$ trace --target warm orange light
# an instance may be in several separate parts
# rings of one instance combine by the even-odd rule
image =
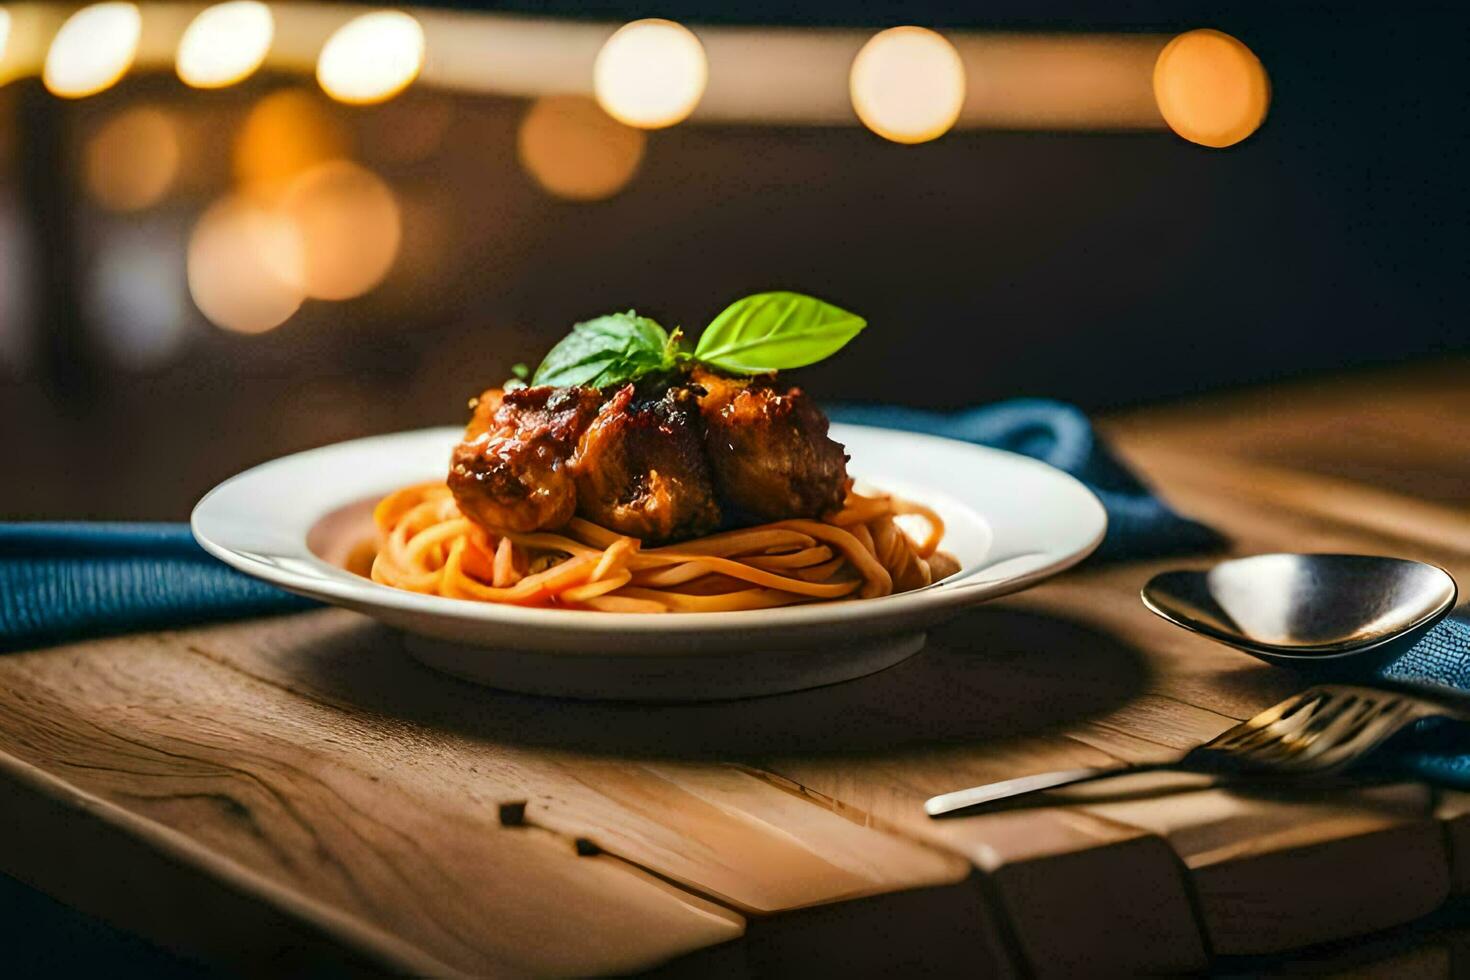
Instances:
[[[43,73],[43,81],[47,89],[57,96],[78,98],[101,92],[116,83],[126,72],[135,58],[141,35],[141,16],[137,5],[124,2],[104,2],[83,8],[71,15],[56,34],[47,53]]]
[[[341,301],[363,294],[378,284],[389,271],[398,253],[401,237],[400,209],[390,189],[377,175],[352,162],[337,160],[317,166],[293,180],[280,200],[280,214],[294,225],[301,242],[300,285],[308,297]],[[291,265],[278,271],[286,279],[291,275]]]
[[[177,126],[172,116],[159,108],[144,106],[122,112],[108,120],[87,142],[84,156],[86,185],[93,196],[105,209],[124,212],[140,210],[156,204],[169,191],[179,171],[180,145]]]
[[[205,9],[189,25],[180,39],[175,68],[181,80],[194,87],[209,89],[228,86],[247,78],[259,68],[268,53],[274,34],[274,21],[269,7],[257,0],[230,0]]]
[[[708,74],[707,59],[701,42],[690,30],[674,22],[658,19],[645,19],[624,25],[603,44],[594,63],[594,90],[598,102],[607,113],[624,124],[646,129],[664,128],[685,120],[693,111],[704,93]]]
[[[964,104],[966,80],[963,62],[951,42],[932,30],[912,26],[892,28],[878,33],[866,43],[852,63],[849,82],[852,104],[862,122],[877,134],[895,142],[910,144],[932,140],[944,134],[954,125]]]
[[[296,312],[304,297],[299,285],[302,245],[298,231],[290,220],[248,197],[236,196],[219,201],[203,214],[190,237],[187,256],[187,285],[197,307],[213,324],[234,332],[259,333],[275,328]]]
[[[518,135],[518,156],[523,166],[547,192],[573,200],[599,200],[615,195],[632,179],[642,158],[647,138],[643,131],[624,125],[608,116],[593,100],[582,96],[564,95],[539,98],[523,118]]]
[[[234,168],[237,178],[257,195],[279,194],[288,179],[315,165],[347,154],[349,141],[328,102],[312,92],[302,89],[284,89],[266,96],[253,106],[240,129],[234,149]]]
[[[1201,145],[1219,148],[1239,143],[1257,130],[1264,120],[1270,101],[1269,80],[1261,63],[1244,43],[1217,30],[1194,30],[1174,38],[1161,52],[1154,67],[1153,86],[1158,107],[1168,125],[1181,137]]]
[[[320,54],[317,65],[317,78],[322,88],[335,99],[352,104],[369,104],[385,101],[404,89],[417,77],[423,65],[426,47],[423,29],[413,17],[401,11],[377,11],[359,16],[340,27],[327,41]]]
[[[11,26],[11,17],[9,11],[4,8],[0,8],[0,62],[3,62],[7,50]]]

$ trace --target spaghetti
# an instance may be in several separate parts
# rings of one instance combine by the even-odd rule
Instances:
[[[643,549],[640,541],[576,517],[559,531],[495,535],[464,517],[444,483],[427,483],[398,490],[380,501],[373,514],[380,541],[369,575],[379,583],[426,594],[497,603],[623,612],[705,612],[745,610],[851,598],[871,598],[922,587],[957,571],[957,562],[937,549],[944,532],[943,522],[931,508],[887,495],[862,495],[849,490],[843,508],[825,520],[793,519],[719,533],[662,547]],[[899,523],[924,525],[923,533],[913,536]]]

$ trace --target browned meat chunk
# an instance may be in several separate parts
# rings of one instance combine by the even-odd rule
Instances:
[[[747,518],[772,521],[798,517],[817,517],[841,508],[847,486],[846,455],[842,446],[828,437],[828,419],[800,388],[782,386],[769,379],[730,379],[699,369],[692,380],[706,391],[699,404],[705,422],[707,453],[723,501]]]
[[[448,484],[464,514],[491,532],[522,532],[561,527],[575,515],[652,544],[701,536],[723,524],[822,516],[840,508],[848,484],[844,448],[829,438],[826,415],[798,388],[784,386],[769,378],[731,379],[697,368],[690,382],[628,384],[607,398],[598,389],[535,387],[505,392],[493,388],[480,397],[464,438],[452,454]]]
[[[695,537],[714,529],[721,516],[704,447],[704,432],[695,389],[680,385],[644,393],[630,383],[613,394],[581,437],[574,466],[579,515],[611,529],[652,543]]]
[[[505,392],[493,388],[482,395],[463,441],[454,448],[447,482],[461,510],[480,525],[495,532],[525,532],[564,525],[576,511],[577,495],[569,464],[581,434],[596,415],[603,396],[591,388],[555,388],[542,386]]]

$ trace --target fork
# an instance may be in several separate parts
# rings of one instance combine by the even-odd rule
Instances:
[[[1397,692],[1337,685],[1321,685],[1302,691],[1173,760],[1118,766],[1083,768],[1037,774],[939,795],[925,802],[925,811],[932,817],[944,816],[984,804],[1045,790],[1129,774],[1166,771],[1229,775],[1287,775],[1300,777],[1333,775],[1357,762],[1411,723],[1427,716],[1459,714]]]

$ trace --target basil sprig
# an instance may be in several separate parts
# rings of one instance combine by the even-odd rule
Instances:
[[[807,366],[833,355],[867,325],[865,319],[808,295],[779,291],[753,295],[732,303],[708,325],[693,352],[688,351],[679,329],[670,334],[654,321],[631,312],[606,315],[577,325],[547,355],[530,380],[536,385],[607,387],[632,381],[651,373],[669,371],[692,360],[733,373],[758,374]]]
[[[747,297],[732,304],[719,314],[702,333],[693,355],[700,362],[733,372],[755,374],[807,366],[833,355],[865,327],[866,321],[861,317],[812,297],[790,292],[766,292]]]
[[[652,372],[669,370],[675,367],[679,341],[653,320],[629,311],[603,316],[575,325],[572,332],[550,351],[531,379],[533,385],[606,387],[634,380]]]

